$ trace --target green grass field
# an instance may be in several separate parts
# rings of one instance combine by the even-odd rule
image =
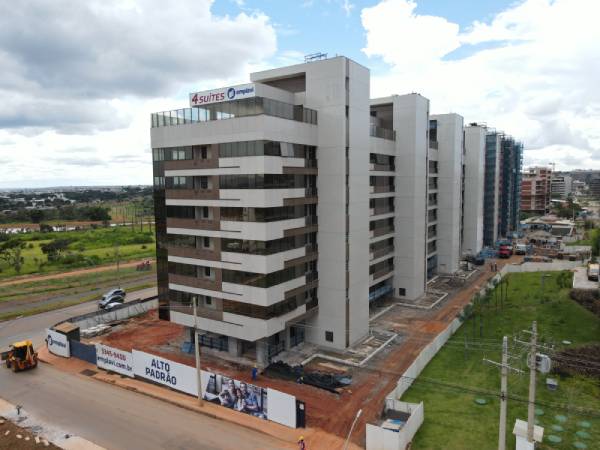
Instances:
[[[502,337],[508,334],[512,366],[526,370],[524,375],[513,374],[509,375],[508,394],[517,398],[508,400],[507,448],[515,448],[515,439],[512,431],[516,417],[527,421],[527,401],[529,375],[525,363],[524,348],[513,341],[512,337],[529,338],[521,330],[531,328],[531,322],[536,319],[541,343],[555,342],[561,348],[563,339],[571,341],[573,346],[600,341],[600,320],[568,297],[569,289],[560,289],[556,282],[558,271],[544,279],[544,292],[542,290],[540,273],[510,274],[507,302],[503,309],[496,310],[494,298],[480,317],[468,319],[430,363],[403,397],[403,401],[424,402],[425,420],[414,441],[412,448],[432,450],[496,449],[498,440],[500,368],[483,363],[484,358],[500,362]],[[563,377],[538,374],[536,406],[544,411],[538,418],[540,425],[545,427],[543,443],[537,449],[572,449],[575,441],[583,442],[590,449],[600,449],[600,382],[583,376]],[[558,391],[549,391],[545,385],[547,376],[560,379]],[[563,441],[559,444],[551,444],[547,439],[548,435],[558,435]],[[575,432],[584,430],[591,435],[587,438],[576,437]],[[484,398],[489,402],[482,406],[473,402],[477,398]],[[589,421],[592,428],[584,428],[578,424],[583,420]],[[564,415],[568,419],[563,423],[558,421],[555,415]],[[562,425],[564,431],[553,431],[552,425]],[[593,411],[585,413],[577,412],[577,407]],[[479,330],[479,324],[483,323],[483,337]],[[465,352],[465,338],[468,348]]]
[[[148,231],[133,230],[129,227],[110,227],[75,231],[43,233],[39,232],[24,234],[17,237],[27,244],[22,253],[24,261],[20,274],[49,273],[113,262],[117,260],[116,248],[118,244],[118,256],[121,261],[154,257],[155,251],[154,234]],[[55,239],[69,239],[70,241],[67,251],[75,255],[80,255],[77,261],[71,263],[64,261],[48,261],[46,255],[41,251],[41,246]],[[5,262],[0,262],[0,279],[8,278],[17,275],[13,267],[8,266]]]

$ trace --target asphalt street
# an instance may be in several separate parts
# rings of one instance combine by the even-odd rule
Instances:
[[[40,364],[37,369],[16,374],[0,366],[0,396],[11,403],[22,405],[25,411],[53,430],[59,429],[80,436],[108,449],[121,449],[125,450],[194,449],[210,450],[217,449],[273,449],[289,448],[289,444],[264,434],[220,420],[186,410],[164,402],[81,376],[67,374],[45,364]]]
[[[4,348],[11,343],[17,341],[25,339],[31,339],[36,348],[44,343],[45,334],[45,330],[49,327],[74,316],[97,310],[97,300],[72,306],[31,316],[15,319],[10,321],[0,322],[0,349]],[[157,295],[157,288],[153,287],[137,291],[127,292],[126,301],[151,297]],[[90,295],[87,293],[81,294],[81,296]]]

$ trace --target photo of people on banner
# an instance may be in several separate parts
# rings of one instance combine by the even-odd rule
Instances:
[[[267,390],[260,387],[217,374],[209,373],[208,380],[203,377],[203,396],[204,400],[232,409],[252,415],[260,418],[267,419]]]

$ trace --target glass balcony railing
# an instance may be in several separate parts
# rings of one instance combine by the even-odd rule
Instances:
[[[258,115],[262,114],[317,125],[317,111],[305,107],[301,105],[294,105],[263,97],[255,97],[247,99],[212,104],[200,107],[185,108],[151,114],[151,124],[152,128],[180,125]]]
[[[396,133],[395,130],[383,128],[376,125],[371,124],[370,127],[370,136],[375,137],[391,140],[395,141],[396,137]]]

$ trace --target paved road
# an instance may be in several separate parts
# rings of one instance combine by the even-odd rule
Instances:
[[[3,300],[0,304],[0,313],[19,312],[30,309],[33,309],[53,304],[76,300],[93,295],[99,298],[107,291],[116,287],[115,281],[106,281],[97,283],[96,287],[77,293],[63,293],[44,298],[38,294],[28,298],[22,298],[15,300]],[[141,275],[137,278],[124,281],[119,285],[125,289],[150,283],[156,280],[156,274],[149,274],[147,275]]]
[[[42,363],[37,369],[28,372],[14,373],[0,366],[0,396],[14,404],[21,404],[26,411],[44,423],[83,437],[108,449],[143,450],[176,449],[273,449],[290,448],[285,443],[269,436],[236,425],[182,409],[164,402],[96,381],[65,373]]]
[[[97,309],[97,301],[92,301],[77,305],[44,313],[4,322],[0,322],[0,348],[3,348],[12,342],[27,339],[31,339],[36,347],[40,346],[44,342],[45,334],[45,329],[59,322],[77,315],[88,313]],[[151,297],[157,295],[157,289],[154,287],[128,293],[126,299],[132,300]],[[90,295],[87,293],[81,294],[81,296]]]

